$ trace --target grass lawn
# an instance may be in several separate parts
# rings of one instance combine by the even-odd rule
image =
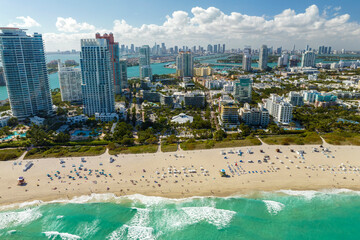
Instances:
[[[180,145],[183,150],[195,150],[204,149],[221,148],[238,147],[249,146],[260,145],[261,143],[257,138],[253,138],[249,137],[248,138],[241,140],[230,140],[216,141],[212,140],[204,141],[199,141],[188,143],[190,142],[184,142]]]
[[[3,161],[16,159],[20,157],[24,152],[24,150],[16,149],[7,149],[5,150],[0,150],[0,161]]]
[[[26,154],[25,159],[49,158],[70,157],[92,156],[95,156],[100,155],[104,153],[106,149],[106,147],[102,146],[84,146],[64,147],[60,147],[56,146],[58,147],[36,148],[35,148],[31,150]]]
[[[316,144],[322,144],[322,141],[318,134],[313,132],[308,132],[306,133],[299,134],[283,135],[265,136],[261,137],[261,140],[265,142],[266,144],[275,145],[295,145]]]
[[[119,154],[132,154],[149,153],[153,153],[157,152],[158,148],[158,144],[150,144],[148,145],[142,145],[127,147],[118,147],[114,149],[109,149],[109,153],[112,155]]]
[[[322,136],[325,140],[327,143],[335,145],[355,145],[360,146],[360,134],[350,133],[330,133],[326,134],[323,134]]]
[[[161,147],[161,151],[164,152],[173,152],[177,151],[178,145],[176,143],[172,144],[166,144],[162,143]]]
[[[19,147],[23,147],[30,146],[31,144],[29,140],[15,140],[17,141],[12,141],[0,143],[0,148],[6,148]]]

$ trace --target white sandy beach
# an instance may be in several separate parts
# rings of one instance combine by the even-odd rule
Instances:
[[[320,150],[319,146],[275,146],[266,145],[251,147],[189,151],[179,151],[175,153],[138,154],[134,155],[121,154],[113,157],[115,161],[110,164],[108,153],[94,157],[85,157],[86,162],[81,162],[81,157],[71,158],[63,158],[65,167],[56,158],[31,160],[35,164],[28,171],[22,172],[27,160],[20,160],[0,162],[0,205],[6,205],[19,202],[37,200],[48,201],[58,199],[70,199],[76,196],[87,195],[94,193],[113,193],[119,196],[122,195],[141,194],[149,196],[160,196],[172,198],[178,198],[196,196],[228,196],[259,191],[272,191],[284,189],[299,190],[312,190],[342,188],[360,190],[360,146],[334,146],[326,144],[324,146],[331,151],[326,154],[319,152],[312,152],[314,147]],[[19,176],[23,176],[27,182],[26,186],[17,186],[17,180]],[[224,168],[230,177],[221,177],[219,171]],[[242,156],[228,152],[240,149],[244,152]],[[297,150],[305,150],[304,159],[300,159]],[[270,160],[266,163],[257,163],[269,154]],[[246,153],[248,148],[252,148],[253,154]],[[189,174],[189,169],[197,172]],[[282,153],[275,152],[278,147]],[[221,154],[222,149],[227,155]],[[248,163],[249,159],[255,163]],[[97,173],[104,171],[104,175]],[[296,151],[291,153],[290,148]],[[78,169],[83,164],[82,170]],[[229,171],[229,166],[234,172]],[[174,173],[176,167],[178,173]],[[88,174],[91,168],[92,173]],[[243,163],[238,162],[243,159]],[[48,173],[53,180],[48,177]]]

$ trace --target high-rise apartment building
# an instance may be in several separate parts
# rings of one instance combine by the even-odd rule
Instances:
[[[213,53],[213,47],[210,43],[207,47],[207,51],[210,53]]]
[[[26,35],[26,33],[23,29],[15,28],[0,28],[0,55],[3,67],[6,84],[11,108],[14,117],[22,119],[36,115],[46,115],[52,112],[52,102],[46,65],[43,40],[41,34],[36,33],[32,36]]]
[[[140,79],[145,79],[146,77],[150,78],[151,81],[152,77],[152,72],[150,60],[150,47],[147,45],[143,45],[140,50],[139,66],[140,72]]]
[[[213,51],[214,53],[218,53],[218,46],[216,45],[213,46]]]
[[[266,45],[262,45],[260,49],[259,58],[259,69],[261,70],[265,70],[267,69],[268,57],[268,49]]]
[[[112,33],[108,34],[105,33],[102,37],[99,33],[96,33],[96,39],[105,39],[107,42],[111,60],[111,65],[113,73],[113,78],[115,90],[115,94],[121,94],[122,91],[121,91],[123,87],[121,85],[122,81],[121,76],[121,72],[119,60],[120,60],[119,43],[114,41],[114,37]],[[123,49],[123,44],[122,47]]]
[[[234,89],[233,93],[234,99],[238,102],[249,102],[251,101],[252,91],[252,80],[249,78],[239,78],[238,80],[234,81]]]
[[[125,59],[121,59],[119,60],[120,72],[120,80],[122,89],[124,89],[128,87],[128,84],[127,79],[128,81],[127,72],[127,61]]]
[[[90,116],[95,115],[95,113],[102,114],[108,114],[113,113],[115,109],[114,90],[113,72],[111,60],[111,55],[108,47],[108,43],[106,39],[81,39],[81,47],[80,62],[82,77],[83,108],[84,113]]]
[[[81,102],[82,100],[81,74],[81,70],[79,68],[69,67],[65,67],[63,63],[62,64],[60,58],[58,61],[58,72],[60,85],[61,97],[62,101],[75,102]]]
[[[251,47],[245,47],[244,50],[243,58],[242,63],[242,69],[245,71],[250,72],[251,70],[252,57],[251,54]]]
[[[183,52],[181,51],[177,57],[176,59],[177,75],[181,77],[192,77],[193,75],[193,57],[191,52]]]
[[[310,51],[306,51],[306,52],[302,54],[301,68],[302,67],[315,67],[316,61],[315,63],[316,59],[316,54],[314,52]]]
[[[297,66],[300,61],[298,56],[296,55],[291,55],[289,59],[289,67],[297,67]]]

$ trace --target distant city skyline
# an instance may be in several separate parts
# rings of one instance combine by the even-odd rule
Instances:
[[[192,1],[186,0],[179,3],[170,3],[166,1],[159,1],[150,3],[143,0],[136,0],[128,4],[110,0],[108,6],[102,6],[101,11],[93,4],[81,0],[74,2],[66,0],[58,3],[54,2],[47,5],[38,0],[29,2],[19,1],[2,0],[2,11],[0,10],[0,26],[26,28],[30,32],[38,32],[43,34],[46,51],[69,50],[73,49],[80,50],[80,39],[92,38],[97,31],[102,34],[113,32],[115,37],[120,44],[140,46],[164,42],[169,46],[198,45],[205,47],[209,44],[226,43],[227,49],[236,48],[242,48],[246,45],[250,45],[254,49],[260,48],[262,44],[289,49],[295,44],[298,49],[304,48],[309,45],[316,49],[321,45],[332,46],[334,50],[360,50],[357,44],[360,39],[360,18],[355,10],[360,4],[353,1],[345,0],[340,2],[331,0],[327,1],[315,1],[315,5],[308,1],[284,4],[279,0],[272,1],[271,4],[264,0],[254,2],[229,0],[221,1]]]

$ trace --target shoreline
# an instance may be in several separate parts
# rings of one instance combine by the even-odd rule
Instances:
[[[244,193],[236,193],[229,195],[220,196],[214,195],[207,195],[201,196],[197,195],[185,197],[171,197],[152,195],[143,195],[138,193],[127,195],[117,195],[114,193],[94,193],[87,195],[75,195],[70,198],[60,198],[54,199],[51,197],[40,199],[29,199],[29,201],[23,202],[18,202],[7,204],[0,204],[0,212],[11,210],[23,209],[26,208],[36,206],[52,204],[75,204],[98,203],[118,203],[120,200],[125,202],[129,200],[134,201],[139,201],[146,205],[147,199],[151,202],[159,202],[163,201],[174,202],[180,202],[194,199],[209,198],[220,198],[229,199],[233,198],[256,199],[266,200],[265,195],[269,194],[274,195],[301,197],[311,199],[316,196],[327,195],[347,194],[360,196],[360,188],[356,190],[344,188],[333,188],[331,189],[321,188],[319,189],[284,189],[268,191],[262,190],[256,190]]]
[[[291,145],[287,146],[279,145],[264,145],[248,147],[237,147],[205,150],[179,151],[172,153],[120,154],[116,157],[105,153],[99,156],[85,157],[87,162],[81,163],[81,157],[63,158],[65,162],[65,167],[61,166],[57,158],[31,160],[35,165],[26,172],[21,171],[27,160],[20,166],[13,163],[21,160],[13,160],[0,163],[0,187],[0,206],[19,205],[25,202],[37,201],[48,202],[61,200],[70,201],[75,198],[90,196],[94,194],[113,194],[117,197],[131,196],[137,193],[146,197],[159,197],[177,199],[196,197],[212,197],[255,196],[262,192],[275,192],[283,190],[302,191],[335,191],[343,189],[358,191],[360,187],[357,183],[360,178],[360,163],[356,158],[360,153],[360,146],[338,146],[322,144],[331,151],[328,155],[335,157],[326,157],[322,152],[311,152],[311,148],[318,147],[318,145]],[[78,169],[79,176],[84,176],[71,180],[68,176],[76,177],[75,171],[81,164],[84,168],[93,169],[92,175]],[[294,158],[297,154],[290,151],[290,149],[306,151],[305,160]],[[18,176],[24,176],[27,186],[16,186],[16,181]],[[231,177],[223,179],[218,172],[224,168]],[[242,157],[228,152],[232,150],[241,149],[244,153]],[[269,163],[256,163],[266,155],[270,155]],[[194,174],[186,173],[186,178],[182,168],[197,170]],[[61,179],[57,179],[53,175],[60,170]],[[238,169],[234,174],[230,173],[227,165],[234,170]],[[251,148],[254,154],[249,154],[245,151]],[[95,170],[103,171],[104,175],[95,173]],[[108,162],[110,157],[116,160],[112,163]],[[173,174],[175,168],[182,173]],[[227,155],[221,155],[220,151],[225,151]],[[172,174],[167,173],[171,165]],[[282,153],[275,153],[279,147]],[[49,180],[48,173],[54,180]],[[251,159],[255,163],[247,163]],[[240,158],[245,163],[239,163]],[[239,166],[234,166],[236,161]],[[244,169],[239,175],[240,169]],[[259,149],[264,150],[262,154]]]

